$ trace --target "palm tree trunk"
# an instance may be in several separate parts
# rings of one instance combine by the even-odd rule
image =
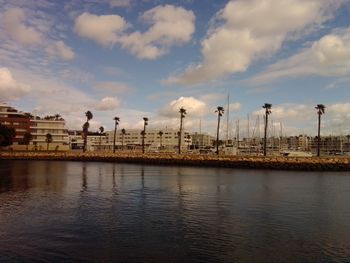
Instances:
[[[47,152],[49,149],[49,143],[47,143]]]
[[[160,136],[160,149],[162,149],[162,136]]]
[[[264,156],[268,155],[267,154],[267,136],[268,120],[268,115],[269,114],[265,113],[265,123],[264,138]]]
[[[115,121],[114,137],[113,142],[113,152],[114,154],[116,149],[114,148],[116,148],[115,143],[116,145],[116,135],[117,125]]]
[[[320,136],[321,120],[321,114],[318,114],[318,136],[317,140],[318,138],[317,143],[317,155],[319,158],[320,154],[320,144],[321,140]]]
[[[86,152],[87,148],[87,132],[84,132],[84,140],[83,145],[84,143],[83,148],[83,152]]]
[[[183,119],[181,115],[180,122],[180,130],[178,136],[179,136],[178,139],[178,153],[181,154],[181,147],[182,131],[182,127]]]
[[[216,146],[216,154],[219,155],[219,135],[220,119],[220,114],[218,114],[218,118],[217,131]]]
[[[124,151],[124,135],[122,133],[122,148]]]

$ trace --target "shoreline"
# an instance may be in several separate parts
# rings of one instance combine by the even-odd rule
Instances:
[[[289,157],[269,156],[265,157],[259,156],[220,156],[185,154],[181,155],[164,153],[146,153],[146,154],[131,152],[122,152],[113,154],[109,152],[89,152],[85,153],[63,152],[0,152],[0,160],[45,160],[60,161],[105,162],[128,163],[159,165],[175,165],[205,167],[221,167],[245,169],[265,169],[274,170],[307,171],[350,171],[350,157]]]

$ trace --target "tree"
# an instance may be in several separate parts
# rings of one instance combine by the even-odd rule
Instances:
[[[162,139],[163,133],[164,132],[160,131],[158,133],[160,141],[160,149],[162,149]]]
[[[216,154],[219,155],[219,134],[220,124],[220,120],[224,112],[224,108],[222,106],[218,106],[216,111],[215,111],[218,115],[217,131],[216,146]]]
[[[325,108],[326,108],[323,104],[319,104],[314,108],[317,110],[318,118],[318,128],[317,145],[317,155],[319,158],[320,154],[320,145],[321,139],[320,135],[321,123],[321,117],[325,112]]]
[[[145,141],[146,131],[146,127],[148,124],[148,118],[146,117],[143,118],[144,122],[144,127],[142,133],[141,131],[142,139],[142,153],[145,153]]]
[[[181,145],[182,137],[183,121],[183,117],[184,119],[186,114],[188,113],[186,111],[182,106],[179,111],[180,115],[180,129],[178,135],[178,153],[181,154]]]
[[[86,113],[85,111],[85,115],[87,119],[88,120],[84,123],[83,128],[83,136],[84,142],[83,151],[84,153],[87,149],[87,141],[88,131],[90,124],[89,126],[89,122],[93,117],[93,113],[92,115],[91,111],[87,111]]]
[[[116,145],[116,137],[117,127],[119,124],[120,118],[118,117],[114,117],[114,119],[113,119],[115,122],[114,134],[113,145],[113,153],[115,153]]]
[[[127,131],[123,128],[121,131],[122,139],[122,148],[124,151],[124,139],[126,132]]]
[[[16,134],[15,129],[11,127],[7,127],[6,125],[2,125],[0,122],[0,146],[8,146],[12,144],[13,142],[13,138],[14,138]]]
[[[99,129],[100,140],[99,145],[100,143],[100,149],[101,147],[101,138],[104,131],[104,127],[102,126],[100,126]]]
[[[28,132],[24,133],[22,142],[26,145],[26,149],[28,152],[28,146],[30,143],[30,142],[33,138],[32,134]]]
[[[47,150],[48,152],[49,148],[49,144],[52,143],[53,139],[52,135],[49,133],[47,133],[46,136]]]
[[[186,137],[188,145],[187,146],[188,150],[190,150],[190,145],[191,135],[188,134]]]
[[[268,121],[268,117],[271,113],[272,104],[266,103],[265,102],[264,106],[261,107],[265,109],[265,121],[264,138],[264,156],[268,155],[267,154],[267,137]]]

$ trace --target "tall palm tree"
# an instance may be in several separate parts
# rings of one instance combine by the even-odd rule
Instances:
[[[320,154],[320,144],[321,140],[320,136],[321,122],[321,114],[322,116],[325,112],[325,108],[326,108],[323,104],[319,104],[314,108],[317,110],[318,118],[318,129],[317,146],[317,155],[319,158]]]
[[[101,140],[101,138],[104,131],[104,127],[102,126],[100,126],[99,129],[99,133],[100,137],[99,135],[100,139],[99,137],[100,141],[99,139],[100,149],[101,147],[101,143],[102,145]]]
[[[51,134],[49,133],[47,133],[46,136],[47,150],[48,152],[49,148],[49,144],[53,141],[53,138]]]
[[[89,122],[93,117],[93,113],[92,115],[91,111],[87,111],[86,113],[85,111],[85,115],[87,119],[88,120],[84,123],[83,127],[83,131],[84,141],[83,151],[84,153],[87,149],[87,141],[88,131],[90,124],[89,126]]]
[[[188,113],[186,111],[182,106],[179,111],[180,115],[180,129],[178,135],[178,153],[181,154],[181,143],[182,137],[183,121],[183,117],[184,119],[186,114]]]
[[[218,113],[218,117],[217,130],[216,147],[216,154],[219,155],[219,134],[220,124],[220,120],[224,112],[224,108],[222,106],[218,106],[216,111],[214,112]]]
[[[119,124],[120,118],[118,117],[114,117],[114,119],[113,119],[115,122],[114,134],[113,147],[113,153],[115,153],[116,148],[115,143],[116,145],[116,137],[117,127]]]
[[[28,147],[30,143],[30,142],[33,138],[32,134],[30,132],[26,132],[25,134],[24,132],[23,138],[23,142],[26,146],[26,150],[28,151]]]
[[[160,141],[160,149],[162,149],[162,139],[163,133],[164,132],[160,131],[158,133]]]
[[[148,118],[146,117],[143,118],[144,122],[144,127],[142,133],[141,131],[142,139],[142,153],[145,153],[145,141],[146,131],[146,127],[148,124]]]
[[[267,154],[267,137],[268,121],[268,117],[271,113],[272,104],[266,103],[265,102],[264,106],[261,107],[265,109],[265,121],[264,138],[264,156],[268,155]]]
[[[122,148],[124,151],[124,139],[126,132],[127,131],[123,128],[121,131],[122,139]]]

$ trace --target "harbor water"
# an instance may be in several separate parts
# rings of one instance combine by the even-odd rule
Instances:
[[[350,172],[304,172],[233,169],[125,164],[97,162],[23,161],[0,160],[0,262],[350,262]]]

